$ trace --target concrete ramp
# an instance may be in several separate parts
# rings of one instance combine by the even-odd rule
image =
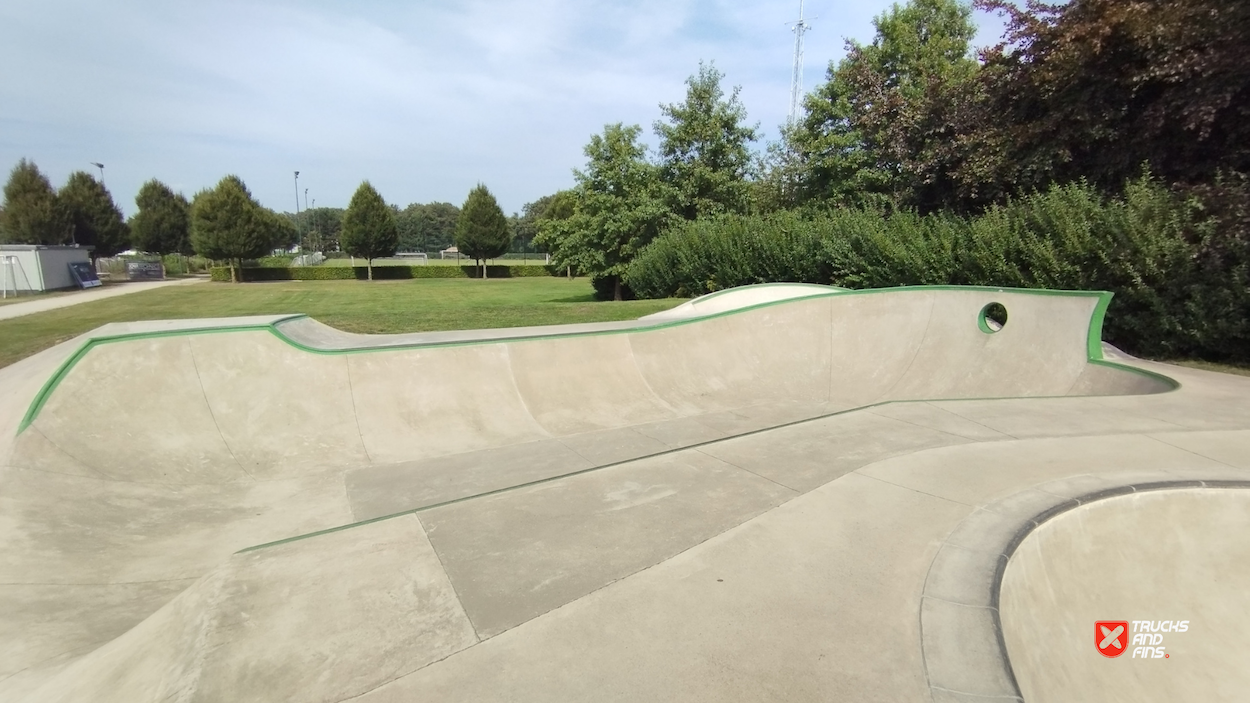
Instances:
[[[1100,332],[1110,294],[930,287],[870,291],[768,286],[703,299],[678,314],[624,323],[376,336],[347,334],[298,315],[112,325],[0,371],[0,614],[0,700],[141,700],[346,700],[540,618],[766,515],[799,496],[887,458],[969,443],[1013,440],[1013,435],[929,402],[969,399],[1075,399],[1160,394],[1178,388],[1170,378],[1134,365],[1102,360]],[[1008,321],[998,330],[984,319],[992,302],[1007,308]],[[957,519],[960,507],[946,506],[934,526]],[[934,541],[918,537],[907,548],[924,549]]]
[[[1244,658],[1250,647],[1250,604],[1245,587],[1250,568],[1250,490],[1242,489],[1195,488],[1138,492],[1092,502],[1043,523],[1019,545],[1005,571],[1001,588],[1001,615],[1005,643],[1023,696],[1032,703],[1125,700],[1240,700],[1250,691],[1250,673]],[[1095,630],[1098,621],[1127,623],[1121,637],[1113,637],[1102,652],[1096,648],[1121,626],[1109,625],[1105,634]]]

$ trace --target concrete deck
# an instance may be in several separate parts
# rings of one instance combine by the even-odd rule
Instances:
[[[1241,627],[1247,596],[1218,590],[1223,610],[1202,610],[1192,594],[1155,615],[1112,598],[1093,610],[1078,603],[1083,575],[1106,555],[1095,550],[1068,565],[1070,545],[1105,544],[1140,595],[1160,590],[1145,574],[1201,563],[1204,574],[1242,575],[1230,561],[1246,550],[1239,482],[1250,481],[1250,379],[1131,360],[1103,361],[1097,335],[1104,301],[1099,296],[971,289],[912,289],[742,298],[746,307],[702,306],[714,313],[600,329],[476,332],[430,339],[349,340],[303,319],[281,317],[111,326],[0,371],[0,701],[271,700],[829,700],[894,701],[1107,700],[1083,692],[1112,663],[1123,677],[1155,661],[1104,658],[1093,649],[1090,619],[1192,619],[1213,639]],[[1177,483],[1141,502],[1080,501],[1118,488]],[[1192,657],[1178,678],[1221,680],[1229,659]],[[1169,525],[1174,546],[1156,550],[1122,525]],[[990,301],[1005,304],[1011,317],[998,333],[981,332],[976,315]],[[1045,629],[1069,608],[1073,623]]]

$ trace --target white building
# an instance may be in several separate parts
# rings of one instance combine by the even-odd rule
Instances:
[[[0,244],[0,289],[10,292],[34,292],[77,287],[70,272],[69,264],[75,262],[89,262],[91,247]]]

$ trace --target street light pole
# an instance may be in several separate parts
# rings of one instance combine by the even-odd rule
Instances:
[[[97,162],[90,162],[90,164],[97,167],[100,171],[100,176],[101,176],[100,180],[102,185],[104,184],[104,164]]]
[[[300,238],[300,249],[303,254],[303,244],[302,233],[299,229],[299,194],[298,179],[300,172],[298,170],[294,171],[295,193],[296,196],[295,201],[296,206],[295,213],[296,216],[295,221],[297,228],[297,234]]]

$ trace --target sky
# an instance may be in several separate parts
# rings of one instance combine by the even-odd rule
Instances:
[[[361,180],[369,180],[389,203],[463,202],[472,186],[484,182],[507,213],[519,212],[524,204],[571,185],[588,139],[609,123],[641,124],[651,144],[661,105],[683,101],[686,81],[705,60],[724,73],[723,87],[739,86],[750,123],[758,123],[764,139],[774,139],[788,112],[798,0],[516,0],[385,2],[381,0],[232,1],[140,0],[13,0],[0,4],[0,167],[6,176],[22,157],[33,160],[58,188],[78,169],[100,174],[91,162],[104,163],[103,179],[126,216],[135,212],[134,197],[143,182],[156,177],[189,197],[231,173],[241,177],[261,204],[282,212],[315,206],[345,207]],[[806,91],[822,83],[828,63],[843,57],[846,38],[868,43],[873,36],[872,18],[890,7],[886,0],[807,0],[803,84]],[[977,46],[994,44],[1001,33],[1001,19],[977,13]]]

